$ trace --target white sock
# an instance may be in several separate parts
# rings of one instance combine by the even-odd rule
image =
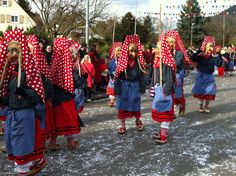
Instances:
[[[161,128],[169,129],[170,122],[161,122]]]
[[[28,162],[28,163],[20,165],[19,166],[16,162],[15,164],[15,168],[14,171],[18,173],[26,173],[30,171],[30,166],[34,165],[33,164],[33,162]]]

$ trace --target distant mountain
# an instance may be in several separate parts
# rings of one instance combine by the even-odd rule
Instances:
[[[226,46],[230,46],[232,44],[236,44],[236,5],[233,5],[233,6],[229,8],[226,10],[225,11],[227,15],[223,16],[224,11],[223,10],[220,14],[206,18],[208,19],[205,25],[208,30],[208,34],[214,36],[216,39],[218,44],[222,44],[223,46],[223,33],[224,33],[224,43]],[[225,25],[225,29],[224,32],[223,31],[223,24]]]

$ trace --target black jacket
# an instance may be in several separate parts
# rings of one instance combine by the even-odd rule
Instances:
[[[74,94],[73,94],[69,92],[68,92],[62,88],[59,87],[55,85],[53,85],[53,92],[52,103],[55,107],[56,106],[62,103],[70,100],[74,98]]]
[[[174,90],[174,86],[175,82],[174,77],[175,74],[173,70],[170,66],[163,64],[162,65],[162,82],[164,94],[167,96],[171,94]],[[151,87],[155,86],[156,83],[160,83],[160,69],[158,68],[156,69],[154,69],[151,85],[153,86]]]
[[[51,81],[43,75],[41,75],[44,88],[45,94],[45,100],[50,100],[52,98],[53,92],[53,86]]]
[[[119,77],[115,79],[114,88],[116,94],[119,94],[120,92],[120,85],[122,80],[133,81],[139,81],[140,85],[140,91],[141,93],[145,93],[146,86],[145,83],[145,74],[141,71],[137,62],[136,60],[134,67],[132,68],[131,68],[128,66],[126,73],[126,75],[124,71],[118,76]]]
[[[217,58],[212,56],[208,57],[210,58],[205,58],[205,56],[201,55],[197,55],[200,53],[198,52],[194,54],[191,58],[192,61],[197,62],[197,70],[203,73],[208,74],[212,74],[214,71],[214,66],[216,65],[218,67],[220,66],[220,62],[218,62]]]
[[[176,65],[176,72],[179,73],[184,67],[184,54],[180,51],[176,51],[174,57],[174,58]]]
[[[12,76],[9,83],[9,89],[8,93],[9,103],[9,108],[14,109],[35,108],[34,107],[35,105],[40,102],[40,97],[37,93],[37,92],[28,87],[26,83],[26,74],[23,70],[21,76],[21,81],[20,88],[17,89],[21,89],[21,96],[16,95],[17,87],[17,74]]]

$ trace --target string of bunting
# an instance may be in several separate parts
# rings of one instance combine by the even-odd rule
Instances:
[[[184,6],[186,7],[190,7],[190,9],[193,5],[192,2],[186,2],[186,4],[172,5],[168,5],[164,6],[164,10],[162,10],[166,13],[163,13],[165,19],[177,19],[182,16],[184,16],[191,17],[191,16],[195,17],[199,16],[199,15],[203,17],[212,16],[218,15],[223,13],[225,15],[236,15],[236,11],[226,12],[225,12],[227,9],[236,5],[236,0],[209,0],[211,1],[204,0],[203,2],[199,2],[199,5],[201,9],[202,7],[202,11],[207,11],[209,12],[204,12],[192,14],[190,13],[185,13],[179,12]],[[159,13],[147,12],[143,12],[145,16],[146,15],[154,16],[158,16],[161,14]],[[219,5],[219,3],[230,3],[227,5]],[[173,13],[174,8],[177,12],[174,12]],[[172,12],[165,12],[171,10]],[[217,2],[218,4],[216,4]],[[208,5],[205,5],[206,4]]]
[[[180,17],[178,16],[191,16],[191,14],[177,13],[163,13],[164,16],[168,18],[176,18],[176,19]],[[208,13],[201,12],[201,14],[200,15],[204,17],[205,16],[213,16],[218,15],[224,12],[222,11],[217,11],[215,12],[206,12]],[[144,15],[146,15],[159,16],[160,14],[160,13],[144,12],[143,11]],[[236,11],[232,11],[234,12],[225,12],[224,16],[225,15],[236,15]],[[196,13],[192,15],[195,16],[193,17],[197,17],[199,15]],[[209,11],[211,11],[210,9]]]

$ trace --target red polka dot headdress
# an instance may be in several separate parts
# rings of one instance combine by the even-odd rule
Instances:
[[[79,50],[81,47],[81,46],[77,41],[73,40],[69,40],[69,47],[72,48],[74,54],[76,54],[78,56],[77,59],[73,64],[73,68],[74,68],[78,69],[79,73],[80,76],[84,74],[85,74],[85,73],[80,63],[80,59]]]
[[[162,63],[169,66],[173,69],[174,73],[176,72],[176,65],[173,57],[171,53],[171,48],[168,42],[167,41],[167,37],[168,39],[167,35],[162,35],[161,38],[161,45],[160,54],[162,61]],[[156,60],[155,64],[154,62],[154,68],[155,68],[159,67],[159,63],[157,61],[159,60]]]
[[[40,72],[47,78],[51,80],[52,80],[51,75],[50,69],[48,64],[47,63],[44,55],[43,52],[40,47],[39,44],[37,37],[34,35],[29,35],[31,36],[27,36],[27,40],[30,45],[31,45],[30,48],[32,45],[32,51],[31,51],[33,55],[33,57],[37,64],[37,66]]]
[[[182,40],[178,32],[174,30],[171,30],[166,33],[167,37],[171,37],[175,39],[175,50],[181,51],[184,55],[184,60],[185,64],[190,64],[191,62],[189,58],[185,48]]]
[[[118,62],[118,66],[117,66],[115,74],[115,78],[119,76],[121,72],[122,72],[127,68],[128,64],[128,48],[131,43],[132,45],[132,43],[137,45],[138,54],[137,58],[143,70],[145,70],[145,64],[142,52],[142,49],[139,37],[137,36],[139,35],[130,35],[126,36],[126,37],[122,47],[121,55]]]
[[[110,58],[112,59],[116,57],[115,55],[116,53],[116,48],[120,47],[121,49],[122,47],[122,42],[114,42],[112,46],[111,51]]]
[[[202,44],[201,49],[203,51],[207,50],[206,49],[206,47],[208,43],[212,43],[214,47],[215,45],[215,38],[214,37],[206,36],[205,37]]]
[[[79,52],[79,48],[80,50],[81,46],[77,41],[73,40],[69,40],[69,47],[72,48],[73,52],[74,53],[78,55],[78,57],[80,57]]]
[[[7,55],[8,45],[12,42],[16,42],[20,43],[22,56],[21,68],[18,69],[20,70],[24,70],[26,73],[26,82],[28,86],[38,93],[38,94],[41,98],[43,102],[44,100],[44,90],[42,81],[40,73],[38,69],[37,70],[37,65],[32,56],[29,52],[28,43],[26,38],[21,29],[17,29],[12,31],[6,32],[4,34],[4,39],[2,43],[2,51],[0,55],[0,75],[2,75],[4,64],[5,66]],[[13,69],[13,68],[12,64],[9,69],[8,73],[4,81],[4,83],[3,87],[0,91],[1,96],[3,96],[7,94],[8,90],[8,85],[7,83],[9,79]]]
[[[54,84],[67,91],[71,93],[74,93],[74,88],[72,70],[72,59],[70,53],[69,46],[69,42],[67,38],[56,38],[54,41],[53,53],[52,58],[51,70],[52,76],[52,80]]]

